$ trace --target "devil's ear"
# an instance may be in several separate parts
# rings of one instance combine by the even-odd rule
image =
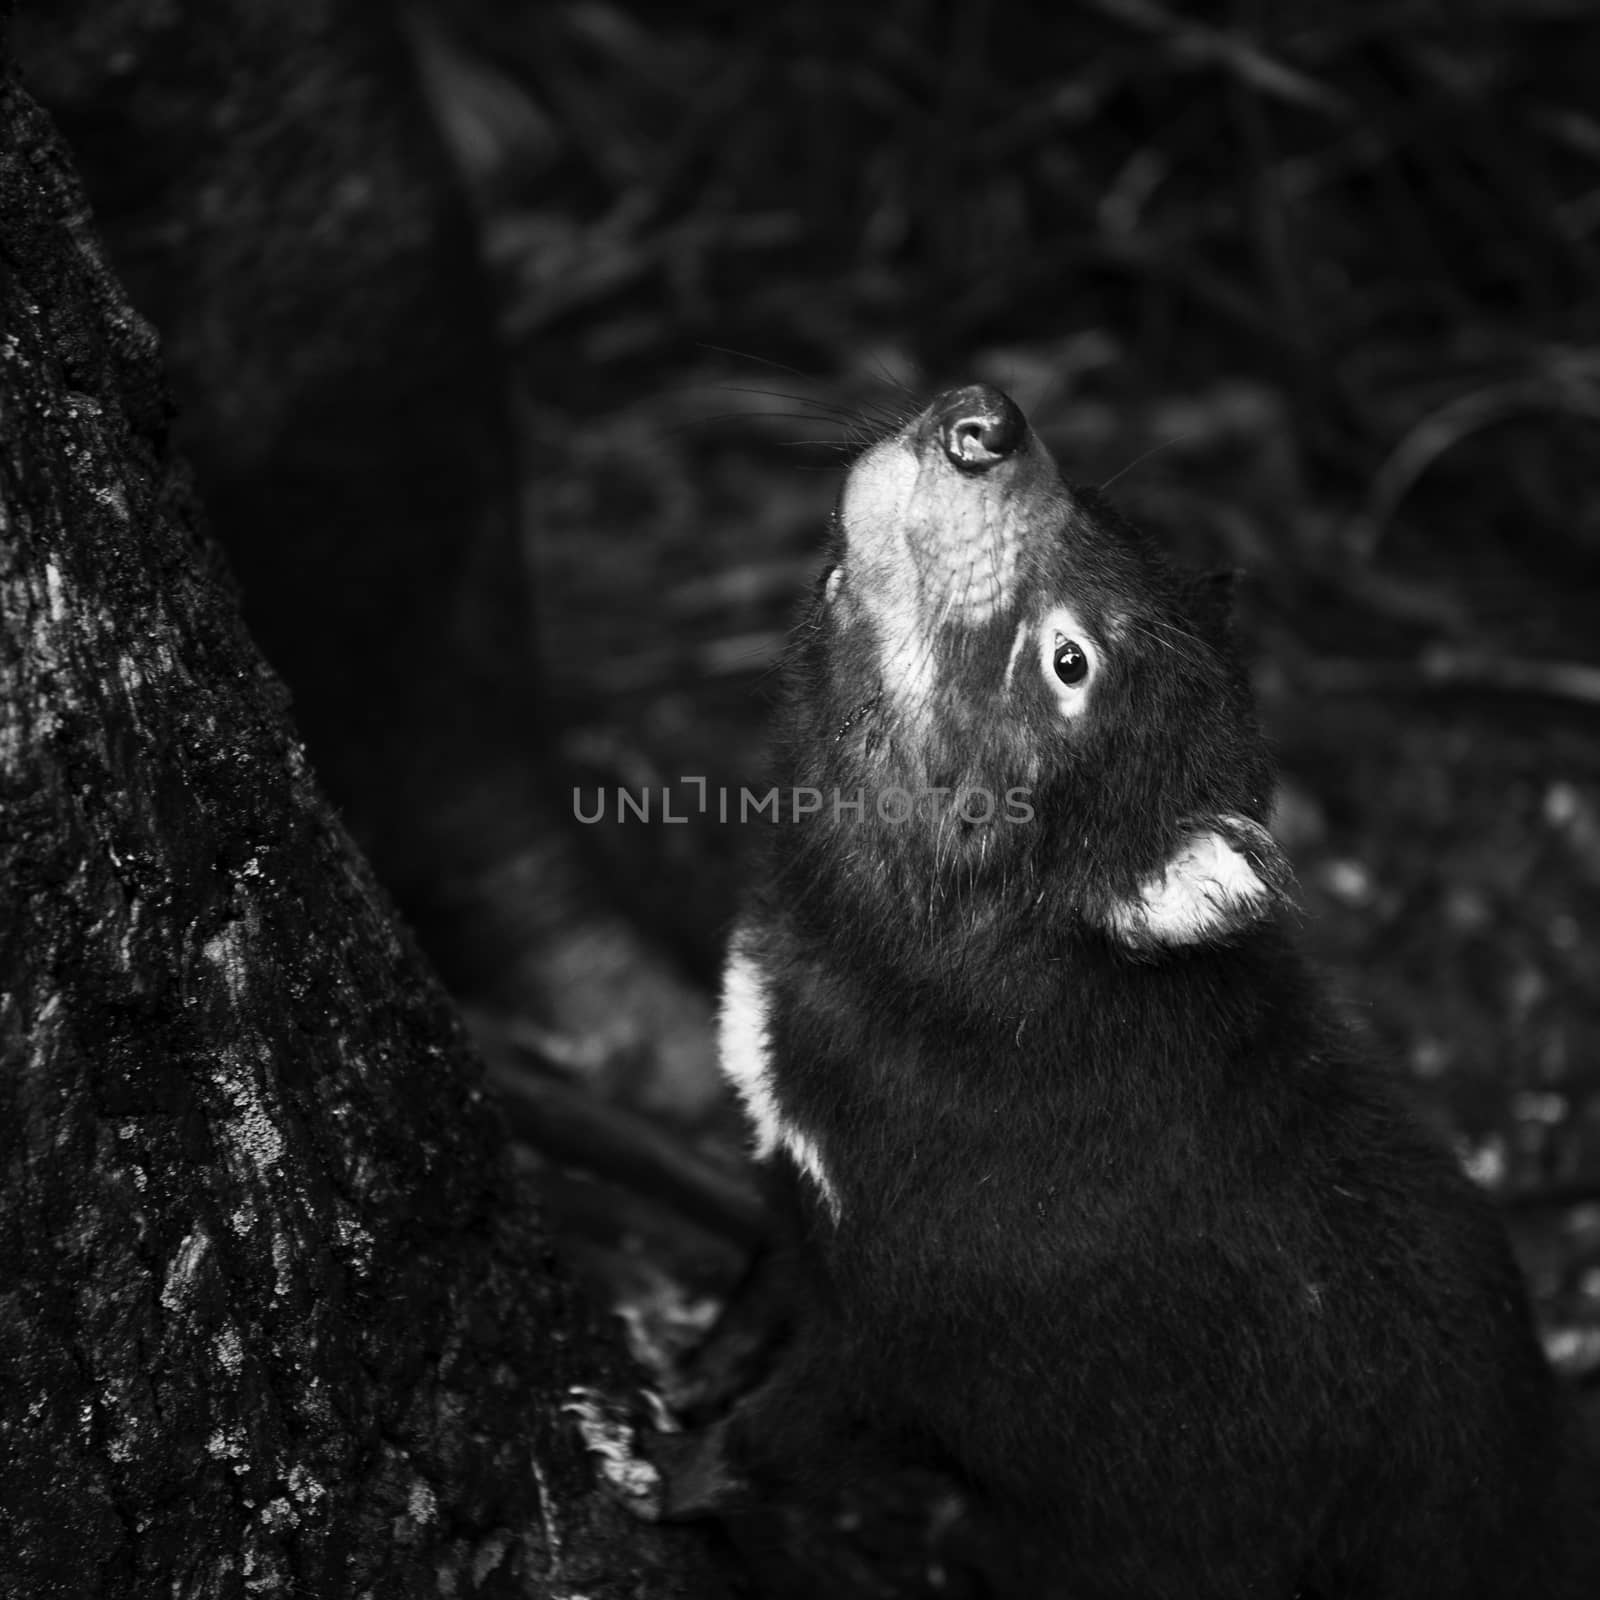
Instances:
[[[1104,921],[1109,931],[1124,944],[1141,951],[1223,942],[1246,927],[1267,918],[1285,900],[1292,875],[1289,864],[1264,826],[1237,814],[1220,814],[1187,822],[1174,852],[1161,870],[1145,880],[1130,897],[1112,903]]]
[[[1186,598],[1195,621],[1212,637],[1225,639],[1232,635],[1235,600],[1241,574],[1237,569],[1220,569],[1195,575],[1188,585]]]

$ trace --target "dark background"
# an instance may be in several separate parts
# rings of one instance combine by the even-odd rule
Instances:
[[[474,192],[518,374],[544,670],[565,717],[564,750],[585,782],[655,788],[687,776],[755,783],[772,666],[817,554],[848,443],[944,381],[984,377],[1011,390],[1074,479],[1101,484],[1187,561],[1243,569],[1242,618],[1285,779],[1278,826],[1299,870],[1307,939],[1397,1067],[1415,1077],[1475,1174],[1509,1199],[1559,1363],[1578,1372],[1600,1362],[1600,849],[1600,473],[1600,112],[1600,21],[1586,3],[1177,5],[1115,0],[1039,9],[1003,4],[556,5],[473,0],[421,15],[414,30],[433,95]],[[608,847],[659,923],[707,968],[738,888],[738,830],[711,823],[617,830]]]

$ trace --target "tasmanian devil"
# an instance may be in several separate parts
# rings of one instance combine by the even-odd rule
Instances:
[[[792,648],[778,740],[779,817],[724,974],[722,1061],[754,1124],[757,1153],[792,1197],[804,1312],[776,1371],[719,1430],[725,1464],[744,1482],[798,1491],[904,1463],[951,1474],[1013,1555],[1006,1594],[1151,1600],[1589,1596],[1575,1449],[1498,1219],[1335,1015],[1297,950],[1287,904],[1289,870],[1266,827],[1274,776],[1217,582],[1180,572],[1092,492],[1070,487],[1006,394],[976,385],[948,392],[859,458],[843,488],[828,572]]]

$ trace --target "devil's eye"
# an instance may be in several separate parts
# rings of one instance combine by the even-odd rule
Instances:
[[[1071,605],[1058,604],[1042,617],[1033,633],[1041,683],[1051,694],[1060,715],[1072,722],[1088,714],[1101,666],[1102,641]]]
[[[1053,655],[1053,667],[1058,678],[1065,685],[1074,686],[1084,681],[1089,671],[1089,658],[1077,641],[1057,635]]]

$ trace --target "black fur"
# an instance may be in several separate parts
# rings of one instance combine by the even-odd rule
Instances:
[[[900,1462],[938,1468],[964,1483],[1017,1560],[1005,1592],[1086,1600],[1592,1598],[1595,1573],[1582,1576],[1575,1455],[1499,1221],[1324,1002],[1278,910],[1179,950],[1130,949],[1108,918],[1208,818],[1266,819],[1273,772],[1214,586],[1182,576],[1090,492],[1044,499],[1023,553],[1023,607],[1068,602],[1107,644],[1090,714],[1069,726],[1036,669],[995,693],[1017,611],[987,630],[930,629],[938,705],[919,732],[894,710],[842,531],[834,580],[795,642],[781,743],[780,783],[869,799],[861,815],[823,810],[772,828],[767,869],[739,939],[766,978],[773,1080],[784,1116],[816,1141],[842,1207],[836,1221],[807,1177],[795,1174],[807,1312],[776,1377],[735,1413],[729,1447],[752,1478],[805,1490]],[[948,810],[907,825],[877,815],[874,792],[972,786],[1029,792],[1034,820],[969,826]],[[1258,871],[1279,888],[1284,870],[1268,843]]]

